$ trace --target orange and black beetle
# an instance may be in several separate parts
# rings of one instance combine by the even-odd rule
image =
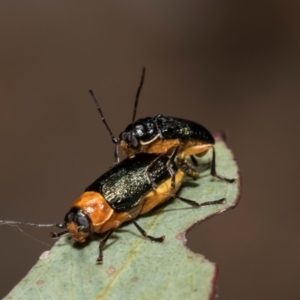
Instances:
[[[139,96],[144,81],[145,71],[145,67],[143,70],[141,80],[136,96],[132,123],[128,125],[124,131],[116,138],[113,134],[106,121],[99,105],[94,95],[92,90],[89,91],[101,116],[103,122],[110,134],[113,142],[116,144],[115,153],[115,163],[119,162],[118,145],[120,145],[124,153],[128,157],[132,157],[139,153],[152,153],[162,155],[170,155],[176,148],[177,156],[177,160],[187,164],[186,157],[190,156],[195,166],[197,163],[193,155],[201,156],[207,153],[208,150],[212,149],[211,174],[213,176],[231,183],[236,179],[228,179],[216,173],[216,157],[214,145],[215,141],[211,133],[203,126],[195,122],[179,118],[167,117],[160,115],[153,117],[148,117],[140,119],[136,121],[135,120]],[[195,178],[200,176],[190,164],[189,175]]]
[[[86,188],[84,193],[73,203],[69,212],[65,215],[64,222],[59,224],[39,224],[23,222],[7,221],[0,221],[0,224],[21,225],[29,225],[39,227],[55,227],[67,230],[59,233],[52,233],[53,239],[69,233],[76,242],[84,243],[90,234],[97,233],[106,233],[99,246],[99,255],[97,259],[98,264],[103,262],[103,249],[106,242],[113,232],[125,222],[132,221],[141,234],[152,241],[159,242],[163,242],[165,236],[155,237],[149,235],[137,224],[136,220],[137,216],[148,212],[157,206],[171,198],[176,198],[194,207],[199,207],[204,205],[217,204],[222,203],[225,199],[201,203],[174,195],[182,183],[185,173],[184,166],[177,166],[171,159],[174,176],[171,176],[166,164],[170,162],[170,158],[166,156],[161,156],[154,154],[139,153],[132,158],[127,158],[102,175]],[[152,181],[158,187],[154,190],[152,187]],[[152,178],[151,183],[148,179],[149,173]],[[149,165],[151,165],[151,169],[149,172]]]

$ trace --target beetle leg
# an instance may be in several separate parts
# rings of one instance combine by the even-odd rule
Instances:
[[[195,180],[199,178],[200,176],[199,172],[185,159],[177,158],[177,164],[180,169],[188,176],[193,178]]]
[[[58,238],[70,232],[67,230],[65,231],[57,233],[55,232],[50,232],[50,237],[54,239]],[[67,228],[67,227],[66,223],[58,223],[60,224],[55,224],[55,227],[63,229],[63,228]],[[37,224],[34,226],[40,227],[39,224]]]
[[[176,195],[172,196],[172,197],[180,200],[196,208],[198,208],[204,206],[220,204],[222,204],[227,200],[224,198],[218,200],[208,201],[200,203],[197,202],[193,200],[187,199]]]
[[[166,166],[168,170],[171,177],[171,188],[174,192],[176,184],[175,183],[175,178],[176,172],[173,166],[175,159],[176,156],[178,152],[179,148],[179,146],[176,146],[173,151],[166,164]]]
[[[210,161],[206,163],[199,163],[193,154],[192,156],[191,154],[190,158],[192,163],[194,167],[198,167],[200,166],[206,169],[210,168],[211,164],[211,162]]]
[[[154,164],[164,155],[166,154],[164,153],[161,154],[152,161],[149,165],[146,170],[146,173],[148,181],[152,186],[153,189],[155,189],[159,186],[153,181],[153,179],[149,171],[150,171]]]
[[[59,233],[53,232],[50,233],[50,237],[54,239],[58,238],[70,232],[67,230],[66,231],[60,232]]]
[[[197,160],[196,159],[192,154],[190,157],[190,158],[194,166],[198,166],[199,165]]]
[[[107,241],[112,234],[115,230],[117,228],[111,228],[107,233],[104,238],[100,241],[99,248],[99,255],[96,261],[98,263],[102,263],[103,261],[103,249]]]
[[[160,243],[164,241],[165,237],[165,236],[158,237],[154,237],[149,235],[147,235],[146,231],[140,227],[134,219],[132,219],[133,224],[134,224],[141,234],[146,238],[147,238],[152,241],[156,242],[160,242]]]
[[[217,174],[216,169],[216,161],[215,156],[216,156],[215,152],[215,148],[213,147],[212,146],[213,156],[212,154],[211,170],[211,175],[227,182],[231,183],[235,182],[236,179],[229,179],[220,175]]]

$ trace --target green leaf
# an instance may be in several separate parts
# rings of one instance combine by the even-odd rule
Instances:
[[[104,262],[101,266],[95,263],[98,253],[98,247],[99,241],[95,240],[83,245],[74,244],[68,237],[62,237],[53,247],[50,252],[44,253],[44,255],[23,279],[4,299],[117,299],[181,299],[212,299],[214,292],[214,286],[216,278],[216,266],[200,255],[193,253],[185,247],[185,232],[194,224],[222,212],[234,207],[238,202],[240,183],[238,169],[231,152],[226,146],[224,142],[217,138],[216,149],[217,173],[230,178],[237,178],[236,182],[231,184],[211,177],[208,170],[201,173],[201,178],[196,181],[187,182],[182,188],[179,194],[183,197],[201,202],[210,201],[226,197],[226,203],[197,208],[193,208],[179,200],[172,200],[147,215],[138,219],[139,225],[145,229],[150,235],[157,236],[166,235],[166,240],[162,244],[149,241],[143,238],[132,224],[127,224],[119,229],[108,242],[104,251]],[[208,162],[212,157],[208,154],[203,159]]]

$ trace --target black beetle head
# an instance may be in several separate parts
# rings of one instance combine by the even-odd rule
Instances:
[[[85,242],[86,239],[90,232],[90,222],[88,216],[81,210],[74,208],[72,208],[66,215],[64,220],[66,224],[68,230],[70,234],[73,239],[79,242]]]
[[[155,124],[154,126],[153,118],[148,117],[148,118],[139,119],[132,124],[128,125],[126,129],[120,134],[120,141],[126,144],[128,148],[137,149],[139,148],[141,141],[146,142],[150,140],[157,134]]]

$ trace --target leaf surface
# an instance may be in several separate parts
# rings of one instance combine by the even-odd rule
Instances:
[[[76,299],[80,300],[87,299],[174,299],[212,299],[214,294],[214,288],[216,277],[216,266],[199,254],[195,254],[185,247],[185,232],[194,224],[234,207],[237,203],[239,197],[240,183],[239,174],[236,162],[232,154],[220,137],[216,135],[216,160],[218,173],[229,178],[237,178],[236,182],[232,184],[212,178],[208,170],[201,172],[201,178],[196,181],[192,180],[185,183],[179,192],[180,196],[200,202],[216,200],[226,198],[226,203],[197,208],[193,208],[179,200],[172,200],[143,217],[138,218],[139,225],[146,230],[148,234],[155,236],[166,235],[166,240],[162,244],[151,242],[143,238],[132,224],[127,224],[116,231],[108,242],[104,251],[104,262],[101,266],[95,263],[98,252],[99,241],[95,240],[83,245],[74,244],[68,237],[62,237],[53,247],[50,252],[44,253],[44,255],[21,281],[4,299]],[[202,162],[208,162],[212,156],[208,154],[203,157]]]

